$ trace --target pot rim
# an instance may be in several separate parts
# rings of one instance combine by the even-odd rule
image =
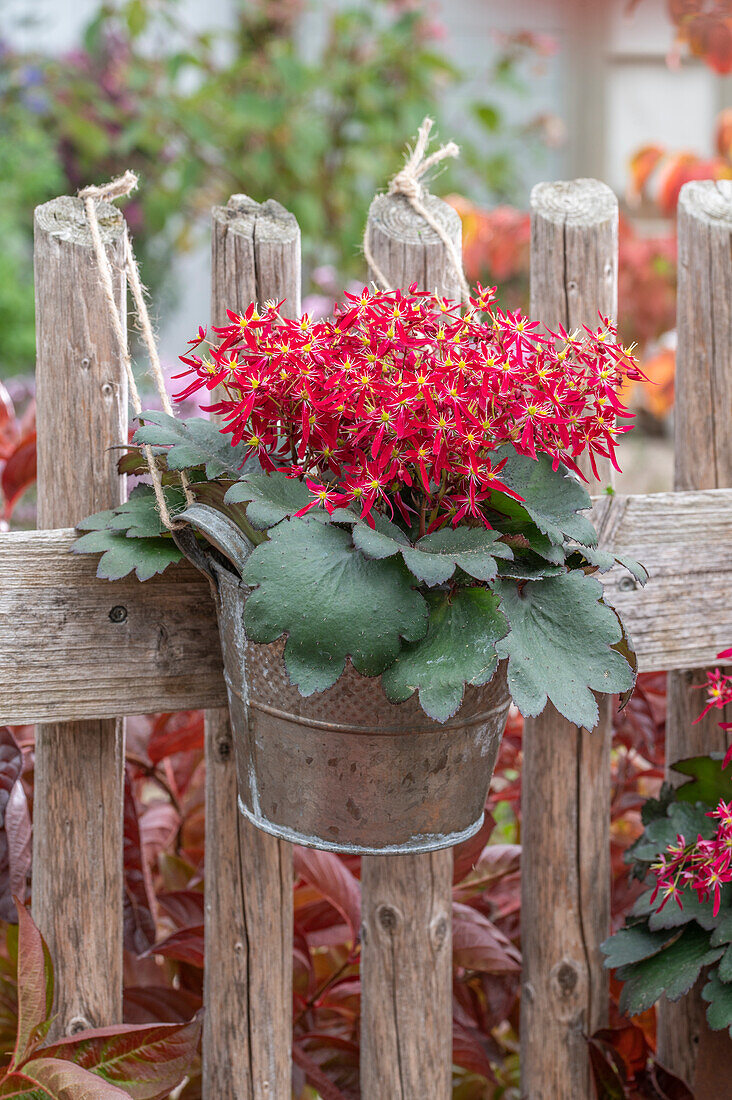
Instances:
[[[478,819],[466,829],[458,832],[442,834],[424,834],[423,838],[415,841],[414,837],[400,845],[393,845],[376,847],[324,840],[316,836],[307,836],[285,826],[278,826],[261,817],[257,816],[247,809],[239,794],[237,800],[239,810],[244,817],[260,830],[280,839],[306,847],[346,854],[367,855],[400,855],[419,854],[452,847],[474,836],[483,826],[486,811],[482,811]]]

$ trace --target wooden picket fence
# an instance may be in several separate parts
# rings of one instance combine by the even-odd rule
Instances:
[[[0,723],[37,723],[33,911],[56,959],[59,1032],[118,1022],[122,1014],[122,810],[124,750],[122,715],[206,707],[206,813],[204,1094],[208,1100],[289,1100],[291,1084],[292,852],[290,845],[258,832],[237,813],[234,766],[214,609],[205,582],[186,564],[147,583],[98,581],[93,558],[69,554],[73,525],[85,515],[121,502],[124,491],[111,448],[127,438],[127,392],[79,200],[65,197],[36,211],[36,269],[39,531],[0,534]],[[692,727],[700,699],[690,691],[720,649],[732,643],[732,359],[732,184],[692,183],[682,191],[679,224],[679,341],[676,418],[676,493],[598,497],[594,516],[604,545],[642,560],[652,573],[645,591],[611,575],[605,578],[607,596],[628,622],[643,670],[669,669],[669,760],[722,745],[714,718]],[[605,707],[598,730],[583,732],[551,712],[527,725],[524,746],[522,947],[522,1095],[530,1100],[577,1100],[592,1095],[585,1037],[607,1019],[607,983],[598,946],[609,928],[610,719]],[[365,1100],[447,1100],[451,1092],[451,851],[421,855],[364,858],[362,874],[362,1094]],[[609,189],[593,180],[539,186],[532,197],[532,313],[550,326],[573,326],[617,313],[617,203]],[[251,301],[286,298],[291,315],[300,310],[300,238],[295,219],[278,204],[236,196],[212,214],[212,320],[221,324],[226,307],[241,310]],[[392,285],[418,284],[456,297],[458,288],[438,236],[421,222],[402,197],[380,196],[370,212],[371,249]],[[691,1076],[699,1004],[691,998],[662,1012],[660,1052],[668,1067]],[[126,229],[121,213],[105,206],[100,214],[122,318],[126,316],[123,252]],[[460,220],[446,204],[431,198],[430,207],[459,244]]]

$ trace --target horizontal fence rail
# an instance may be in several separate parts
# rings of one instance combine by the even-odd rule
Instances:
[[[215,614],[207,583],[189,566],[182,564],[141,585],[134,577],[115,582],[96,579],[94,556],[70,554],[73,530],[0,533],[0,723],[14,724],[226,706],[226,698]],[[701,668],[709,665],[732,638],[732,490],[721,490],[604,497],[595,503],[594,517],[605,547],[639,559],[652,575],[644,590],[618,569],[602,577],[609,601],[624,617],[637,651],[641,671]]]

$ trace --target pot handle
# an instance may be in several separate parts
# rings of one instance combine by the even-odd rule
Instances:
[[[186,521],[190,526],[172,531],[174,540],[184,556],[217,587],[217,580],[211,553],[198,543],[192,528],[201,533],[211,545],[223,555],[231,564],[236,572],[240,575],[254,545],[231,519],[216,509],[204,504],[194,504],[176,517]]]

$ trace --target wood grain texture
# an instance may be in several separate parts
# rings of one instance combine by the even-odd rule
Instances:
[[[206,865],[203,1071],[205,1100],[288,1100],[291,1086],[293,872],[292,846],[258,830],[239,813],[231,726],[226,708],[206,713]],[[282,313],[293,318],[300,314],[300,232],[295,218],[273,199],[261,205],[243,195],[234,195],[225,207],[215,207],[212,218],[212,323],[227,324],[226,309],[243,312],[251,302],[287,299]]]
[[[362,1011],[361,1060],[362,1096],[403,1100],[440,1100],[451,1095],[452,1032],[451,1021],[451,905],[452,861],[449,850],[419,855],[364,857],[362,864]]]
[[[32,532],[14,532],[0,535],[0,724],[73,720],[226,705],[226,697],[215,612],[207,584],[192,567],[182,564],[142,584],[133,577],[112,583],[96,578],[98,556],[71,554],[75,531],[69,529]]]
[[[678,265],[676,398],[675,411],[675,488],[684,490],[732,487],[732,245],[732,181],[686,183],[680,194],[678,224]],[[732,720],[732,714],[713,711],[695,726],[703,696],[697,689],[705,680],[702,670],[693,671],[691,661],[688,669],[668,674],[666,766],[679,759],[726,748],[727,736],[718,726],[719,720]],[[676,1004],[663,1000],[659,1008],[658,1055],[670,1069],[691,1084],[694,1079],[705,1010],[698,986],[688,995]],[[720,599],[725,599],[713,570],[708,571],[706,590],[698,593],[709,613],[710,630],[714,630]],[[730,633],[716,649],[729,648]],[[698,527],[700,541],[705,538],[704,528]],[[672,781],[682,778],[669,773]]]
[[[599,698],[599,721],[593,732],[576,727],[562,718],[550,704],[539,718],[526,721],[524,728],[522,802],[522,886],[521,935],[523,962],[521,1013],[522,1096],[529,1100],[572,1100],[593,1095],[586,1036],[607,1021],[608,980],[599,946],[610,930],[610,866],[609,862],[611,699]],[[614,320],[617,313],[617,201],[609,188],[593,179],[538,185],[531,195],[531,315],[553,331],[561,324],[568,332],[584,324],[596,328],[603,316]],[[602,483],[611,484],[611,467],[606,461],[599,470]]]
[[[0,533],[0,723],[14,724],[227,705],[215,613],[206,582],[190,567],[182,564],[143,584],[132,578],[112,583],[96,578],[97,557],[69,553],[75,534],[70,530]],[[732,489],[601,498],[596,503],[592,518],[602,532],[603,545],[642,560],[652,575],[644,590],[618,569],[601,578],[609,600],[621,613],[633,638],[642,671],[708,667],[732,637]],[[127,615],[122,623],[110,620],[112,608],[123,608]],[[75,653],[73,668],[69,666],[67,652]],[[118,660],[123,645],[125,661]]]
[[[33,915],[48,943],[56,970],[54,1035],[111,1024],[122,1019],[122,836],[124,729],[120,719],[41,725],[36,732],[33,877]],[[124,368],[100,284],[100,277],[81,200],[63,197],[37,208],[35,215],[36,373],[38,448],[38,525],[49,528],[74,524],[88,514],[123,501],[126,486],[116,471],[115,452],[108,449],[127,439],[127,388]],[[124,323],[126,319],[126,283],[124,273],[125,224],[119,211],[103,203],[99,210],[102,238],[114,271],[115,298]],[[74,650],[66,650],[66,661],[73,666]]]
[[[361,1027],[361,1090],[364,1098],[381,1096],[396,1100],[448,1100],[452,1091],[452,968],[451,889],[453,858],[451,849],[421,855],[364,857],[362,861],[363,921]],[[372,201],[368,217],[369,242],[374,259],[392,287],[405,289],[410,285],[460,300],[459,278],[438,235],[412,208],[403,196],[378,196]],[[425,204],[461,250],[461,222],[456,212],[441,200],[426,195]]]

